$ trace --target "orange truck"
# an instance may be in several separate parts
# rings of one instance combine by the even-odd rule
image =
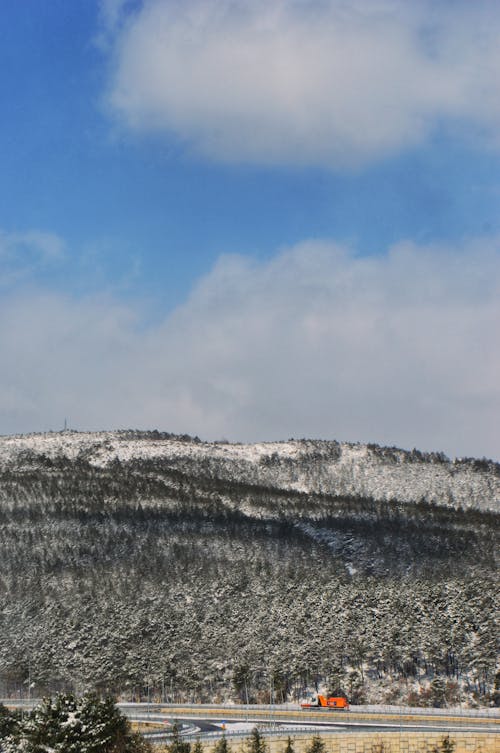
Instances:
[[[335,710],[336,709],[340,709],[349,710],[349,704],[346,698],[342,697],[328,697],[318,694],[316,703],[312,702],[307,702],[301,703],[301,709],[314,709],[323,708]]]

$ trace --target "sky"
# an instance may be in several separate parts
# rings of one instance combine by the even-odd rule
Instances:
[[[443,451],[450,456],[500,457],[500,4],[484,0],[244,0],[6,0],[0,32],[0,434],[70,429],[147,428],[196,435],[206,440],[259,441],[309,437]]]

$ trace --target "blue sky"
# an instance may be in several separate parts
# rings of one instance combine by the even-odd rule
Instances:
[[[500,359],[498,351],[500,199],[499,10],[495,3],[405,2],[401,0],[279,0],[275,2],[226,0],[62,1],[7,3],[0,38],[1,145],[0,216],[0,355],[5,365],[0,380],[0,433],[57,429],[67,417],[74,428],[148,427],[196,434],[208,439],[255,440],[307,436],[376,442],[499,458]]]

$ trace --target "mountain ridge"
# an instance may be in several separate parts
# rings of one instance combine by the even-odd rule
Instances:
[[[394,499],[411,502],[422,500],[430,503],[500,511],[500,464],[487,459],[464,458],[451,460],[439,452],[426,453],[376,445],[320,440],[290,440],[254,443],[204,442],[195,437],[150,431],[118,430],[97,432],[80,432],[68,431],[0,437],[0,466],[17,457],[24,451],[50,457],[81,458],[96,466],[105,466],[114,461],[126,462],[132,459],[163,459],[176,468],[203,461],[207,473],[213,472],[207,459],[218,462],[218,473],[227,478],[235,478],[259,485],[274,485],[284,490],[371,497],[379,501]]]

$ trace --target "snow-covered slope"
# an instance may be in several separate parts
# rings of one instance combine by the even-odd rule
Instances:
[[[368,445],[308,440],[250,444],[208,443],[166,434],[125,431],[85,433],[66,432],[0,437],[0,469],[21,463],[24,455],[38,455],[53,459],[83,460],[95,466],[104,467],[118,460],[122,463],[143,460],[153,460],[188,473],[239,482],[302,492],[371,498],[375,500],[396,500],[400,502],[426,502],[440,505],[498,511],[500,507],[500,465],[487,460],[461,459],[449,460],[444,455]]]
[[[211,443],[166,434],[124,431],[95,433],[68,432],[0,438],[0,695],[25,693],[29,675],[40,694],[58,689],[100,688],[104,692],[132,694],[168,692],[176,698],[212,700],[215,695],[262,701],[269,688],[269,670],[282,697],[299,697],[305,687],[319,681],[332,690],[344,689],[352,701],[451,702],[474,695],[474,702],[492,703],[498,662],[497,647],[499,520],[499,466],[487,461],[449,461],[442,456],[379,447],[304,440],[250,445]]]

